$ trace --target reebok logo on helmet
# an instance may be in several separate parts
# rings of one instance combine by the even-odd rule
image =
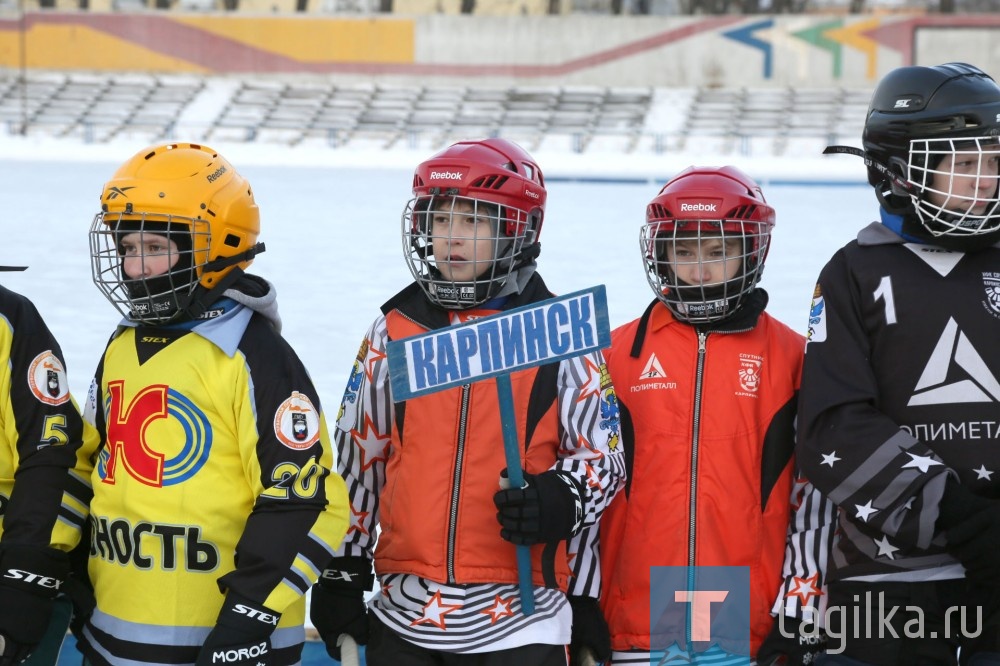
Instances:
[[[693,204],[681,203],[680,208],[681,212],[717,212],[717,204],[697,203]]]
[[[428,177],[432,180],[461,180],[463,177],[463,173],[456,171],[431,171]]]
[[[228,171],[225,165],[222,165],[216,170],[207,176],[208,182],[212,183]]]

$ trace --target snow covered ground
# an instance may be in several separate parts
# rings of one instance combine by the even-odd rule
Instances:
[[[400,248],[400,214],[408,197],[413,166],[429,155],[405,150],[367,152],[285,148],[255,144],[215,145],[250,180],[262,212],[262,235],[268,249],[250,269],[276,284],[285,334],[310,369],[328,413],[335,412],[362,334],[377,314],[380,305],[410,280]],[[553,291],[563,294],[600,283],[607,286],[612,327],[639,316],[653,295],[645,280],[638,242],[645,206],[668,178],[690,164],[736,164],[759,180],[779,219],[762,284],[771,294],[770,312],[802,332],[816,275],[830,255],[876,215],[875,197],[864,181],[864,166],[856,157],[726,159],[709,155],[647,155],[539,153],[536,157],[549,179],[549,201],[541,241],[540,271]],[[3,284],[32,298],[65,350],[73,393],[81,400],[103,347],[119,316],[91,283],[87,230],[98,208],[101,186],[118,165],[144,146],[125,142],[101,146],[0,137],[0,207],[4,242],[0,248],[0,263],[31,266],[27,272],[3,274]]]

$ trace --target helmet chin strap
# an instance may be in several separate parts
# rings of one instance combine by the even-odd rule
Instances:
[[[541,248],[540,243],[536,242],[524,247],[515,255],[511,257],[514,269],[533,261],[540,255]]]
[[[193,320],[202,316],[210,306],[222,297],[225,291],[235,284],[245,273],[237,264],[250,260],[257,255],[263,253],[266,249],[264,243],[257,243],[252,248],[231,257],[222,257],[208,262],[201,267],[202,274],[218,271],[231,266],[237,266],[220,279],[214,287],[207,289],[199,284],[180,306],[179,310]]]
[[[216,272],[223,269],[243,262],[252,260],[255,256],[264,252],[266,248],[264,243],[258,242],[254,246],[243,252],[233,256],[227,257],[221,257],[210,261],[200,267],[202,275],[209,273]]]
[[[840,145],[834,145],[825,147],[823,154],[848,154],[860,157],[864,160],[866,166],[873,168],[877,171],[893,186],[908,194],[918,194],[917,188],[898,174],[887,165],[871,156],[871,154],[857,147]]]
[[[894,194],[893,193],[887,182],[885,187],[876,188],[876,197],[881,206],[890,214],[902,216],[913,213],[912,205],[909,199],[905,199]]]
[[[865,165],[876,170],[884,177],[883,186],[875,188],[878,202],[888,213],[905,217],[914,214],[912,203],[907,195],[919,195],[919,189],[901,176],[889,166],[862,149],[850,146],[835,145],[825,147],[823,154],[849,154],[863,158]]]

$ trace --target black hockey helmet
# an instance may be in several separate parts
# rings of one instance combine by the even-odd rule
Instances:
[[[933,67],[913,66],[897,68],[885,76],[874,91],[869,107],[862,137],[865,150],[871,157],[889,165],[894,157],[906,163],[912,139],[976,137],[986,135],[995,137],[1000,129],[1000,86],[987,74],[974,66],[962,63],[950,63]],[[876,169],[869,167],[869,183],[875,187],[882,187],[886,178]]]
[[[1000,231],[1000,214],[995,183],[998,142],[1000,138],[1000,86],[986,73],[974,66],[963,63],[949,63],[932,67],[912,66],[897,68],[884,77],[873,92],[862,137],[868,164],[868,179],[890,212],[916,217],[934,241],[976,237],[978,243],[984,235]],[[990,192],[964,196],[951,185],[956,178],[981,179]],[[951,167],[962,159],[971,163],[973,168],[962,173]],[[950,156],[950,168],[937,170]]]

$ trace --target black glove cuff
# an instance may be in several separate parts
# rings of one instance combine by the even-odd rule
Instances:
[[[372,589],[374,582],[374,576],[371,559],[363,556],[334,557],[320,574],[318,584],[328,591],[350,591],[363,593]]]
[[[4,545],[0,547],[0,585],[11,587],[48,599],[54,599],[59,593],[69,573],[69,559],[67,553],[45,546]]]
[[[607,661],[611,656],[610,632],[597,598],[570,595],[568,600],[572,609],[573,617],[571,645],[572,656],[575,664],[578,658],[581,647],[587,648],[598,661]]]
[[[217,630],[221,629],[232,644],[244,639],[251,640],[266,638],[272,634],[281,618],[281,614],[261,604],[252,601],[229,589],[224,604],[219,614],[216,625]]]
[[[567,474],[551,470],[540,475],[536,479],[540,487],[544,484],[550,485],[552,489],[559,488],[556,492],[561,498],[561,504],[564,508],[565,515],[573,514],[573,522],[570,532],[570,536],[577,534],[582,527],[583,519],[583,492],[574,478]]]

